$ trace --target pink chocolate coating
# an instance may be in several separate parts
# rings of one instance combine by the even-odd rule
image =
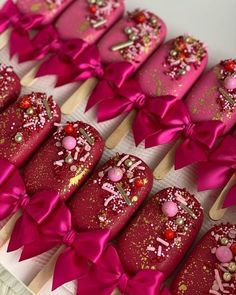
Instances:
[[[12,67],[0,63],[0,111],[1,111],[8,105],[17,98],[20,93],[21,87],[20,80],[16,73],[14,72]]]
[[[222,243],[225,238],[228,240],[228,245],[223,247],[227,247],[229,252],[231,252],[231,257],[233,256],[231,267],[234,267],[236,254],[236,226],[232,224],[223,225],[223,224],[214,227],[203,237],[181,269],[174,280],[171,287],[171,294],[176,295],[189,295],[218,294],[229,294],[231,295],[236,294],[236,286],[235,269],[231,268],[228,269],[230,263],[221,263],[217,258],[215,253],[219,247],[222,247]],[[232,278],[229,280],[224,279],[224,273],[227,273],[228,278]],[[235,248],[233,253],[230,248],[234,245],[232,249]]]
[[[58,106],[52,98],[43,93],[33,93],[22,97],[16,102],[8,107],[5,111],[0,114],[0,157],[7,160],[18,167],[22,166],[24,163],[43,142],[50,134],[53,130],[55,123],[60,121],[60,110]],[[23,100],[30,101],[30,107],[27,109],[21,107],[21,105]],[[29,114],[29,111],[34,112]],[[21,136],[21,142],[19,139]]]
[[[46,142],[34,156],[24,170],[24,179],[27,190],[30,194],[32,194],[40,190],[53,190],[59,193],[60,197],[64,200],[68,199],[77,188],[81,186],[88,177],[100,158],[102,154],[104,146],[104,142],[98,131],[91,126],[82,122],[78,121],[69,123],[69,125],[74,126],[74,132],[69,136],[73,136],[77,142],[75,149],[69,151],[62,147],[61,143],[66,135],[64,126],[58,128],[57,132]],[[63,160],[71,153],[74,159],[72,163],[67,163]],[[86,136],[81,133],[81,128],[90,137],[91,141],[88,141]],[[62,166],[60,164],[63,159]]]
[[[206,66],[208,58],[206,54],[198,67],[190,66],[190,70],[186,72],[186,74],[177,79],[173,78],[166,74],[166,70],[165,61],[170,52],[172,48],[172,45],[175,40],[176,39],[172,39],[167,42],[161,46],[141,68],[137,74],[137,78],[145,94],[152,96],[172,95],[180,99],[182,99],[184,96],[196,81],[202,73]]]
[[[149,12],[146,12],[150,18],[156,18],[157,22],[157,28],[159,25],[159,29],[157,33],[148,36],[151,41],[145,46],[141,52],[137,52],[136,48],[132,48],[132,50],[138,53],[133,56],[126,56],[120,51],[112,51],[112,47],[120,43],[128,41],[129,39],[128,35],[125,33],[125,29],[129,27],[132,28],[141,24],[137,24],[131,16],[127,16],[116,23],[105,35],[98,43],[98,47],[100,51],[102,61],[105,65],[114,62],[124,61],[128,61],[132,63],[135,70],[140,67],[141,64],[145,62],[150,55],[154,52],[163,41],[166,35],[166,26],[164,22],[160,18]],[[144,35],[148,35],[148,33],[144,28],[141,33]],[[138,41],[142,39],[140,32],[137,33]]]
[[[95,43],[124,13],[124,0],[106,0],[107,5],[114,3],[116,7],[107,10],[106,15],[103,16],[106,20],[106,24],[94,29],[88,18],[90,14],[89,11],[89,2],[85,0],[77,0],[71,4],[69,8],[63,13],[57,21],[55,25],[59,34],[61,38],[66,39],[79,38],[91,44]]]
[[[17,6],[20,11],[24,14],[28,15],[29,14],[40,14],[44,16],[44,21],[43,19],[42,25],[46,25],[53,22],[56,17],[73,1],[71,0],[17,0]]]
[[[88,181],[76,195],[74,195],[68,205],[72,215],[73,223],[77,230],[100,229],[105,228],[110,230],[110,238],[112,239],[126,224],[147,196],[151,189],[153,181],[152,173],[149,167],[140,159],[131,155],[122,154],[118,154],[106,162],[101,168],[96,171]],[[110,180],[108,176],[108,171],[114,167],[120,167],[123,171],[123,178],[117,182]]]
[[[175,269],[190,247],[200,230],[203,219],[203,211],[199,203],[194,196],[184,189],[176,188],[168,188],[159,192],[148,201],[146,205],[142,208],[118,240],[117,249],[119,255],[123,266],[128,273],[133,274],[143,269],[153,269],[163,272],[165,277],[168,277]],[[163,214],[162,207],[166,201],[172,201],[177,203],[178,207],[178,214],[173,217],[169,217]],[[191,215],[183,208],[183,204],[180,200],[184,200],[186,206],[191,209],[193,215]],[[177,224],[182,220],[183,224]],[[170,238],[170,231],[172,236]]]
[[[223,82],[220,77],[220,71],[222,67],[220,64],[218,64],[204,74],[198,82],[192,89],[186,98],[185,102],[189,111],[191,115],[192,120],[196,122],[200,121],[211,120],[221,120],[225,125],[225,133],[229,131],[233,126],[236,122],[236,109],[232,112],[222,111],[220,104],[217,101],[220,95],[219,88],[222,88]]]

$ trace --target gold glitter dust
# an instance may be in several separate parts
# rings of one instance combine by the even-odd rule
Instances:
[[[198,109],[195,107],[192,108],[192,113],[194,114],[198,112]]]
[[[199,104],[203,106],[204,104],[205,106],[205,99],[201,98],[199,100]]]
[[[86,31],[90,26],[90,22],[88,20],[84,20],[86,21],[83,21],[80,25],[78,29],[78,31],[82,33]]]
[[[185,284],[181,284],[179,287],[179,291],[183,292],[184,293],[187,289],[187,285]]]
[[[41,9],[41,5],[43,4],[39,3],[34,3],[33,5],[32,3],[31,10],[33,12],[37,12]]]
[[[89,169],[85,168],[82,169],[84,170],[79,169],[75,176],[70,179],[69,182],[69,187],[74,186],[72,185],[77,185],[80,180],[87,174],[89,173]]]

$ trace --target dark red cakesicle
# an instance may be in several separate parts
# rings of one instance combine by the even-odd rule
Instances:
[[[20,93],[21,89],[20,79],[14,71],[12,67],[4,64],[0,63],[0,111],[1,111],[8,105],[17,98]]]
[[[165,278],[169,276],[175,269],[188,250],[199,232],[203,219],[203,211],[198,201],[187,190],[173,187],[162,190],[152,197],[129,225],[119,239],[117,245],[117,250],[124,268],[129,274],[134,274],[141,270],[146,269],[158,270],[163,272]]]
[[[153,179],[152,173],[149,167],[141,160],[133,155],[121,154],[117,154],[116,156],[110,159],[97,171],[93,175],[77,194],[73,196],[71,201],[69,202],[69,206],[72,216],[73,223],[77,230],[99,229],[104,228],[111,230],[110,238],[112,238],[122,229],[145,199],[149,193],[152,187]]]
[[[38,191],[43,190],[53,190],[59,193],[60,197],[64,200],[68,199],[77,188],[81,186],[88,177],[102,155],[104,146],[104,142],[98,131],[91,126],[78,120],[77,122],[69,122],[65,124],[59,124],[58,130],[54,134],[40,149],[34,156],[25,169],[24,174],[24,180],[28,193],[33,194]]]
[[[0,114],[0,158],[6,159],[17,167],[20,167],[24,163],[52,132],[54,127],[54,123],[59,122],[60,120],[60,109],[51,96],[49,97],[44,93],[32,93],[21,97],[17,102],[16,102],[8,107],[4,112]]]
[[[172,284],[171,289],[173,295],[201,295],[205,294],[222,295],[229,294],[227,295],[232,295],[236,294],[236,225],[230,224],[223,225],[223,224],[214,227],[206,234],[195,248],[195,249],[175,279]]]

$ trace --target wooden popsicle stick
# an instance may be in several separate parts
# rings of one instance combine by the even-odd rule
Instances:
[[[49,261],[35,277],[30,283],[28,286],[28,289],[35,294],[38,294],[45,284],[49,281],[53,274],[55,265],[58,257],[62,252],[64,250],[64,246],[61,246],[51,258]]]
[[[16,222],[19,218],[21,215],[21,211],[17,211],[9,220],[2,228],[0,231],[0,248],[8,241],[11,235],[14,228]]]
[[[227,210],[227,208],[223,208],[223,204],[226,196],[229,191],[236,182],[236,175],[234,174],[231,178],[227,184],[221,192],[217,199],[211,208],[209,212],[209,215],[212,220],[217,221],[221,219],[225,214]]]
[[[136,110],[132,110],[118,126],[107,139],[105,144],[107,148],[112,149],[114,149],[127,134],[128,134],[132,127],[132,124],[136,114]]]
[[[81,103],[83,101],[88,97],[89,97],[92,92],[96,86],[98,82],[97,78],[89,78],[74,92],[70,98],[68,98],[66,102],[62,105],[61,110],[62,113],[68,115],[72,114],[73,112]]]
[[[35,78],[37,72],[39,68],[42,63],[43,62],[37,62],[37,64],[27,73],[22,77],[21,81],[21,85],[25,87],[30,86],[35,83],[38,78]]]
[[[175,153],[177,148],[180,144],[181,143],[181,139],[178,139],[168,152],[155,169],[153,173],[155,179],[160,180],[164,178],[170,171],[173,168],[174,164]]]
[[[0,36],[0,50],[5,47],[8,43],[10,36],[11,29],[7,29],[7,30],[3,32]]]
[[[115,289],[112,294],[113,295],[120,295],[121,294],[118,289]]]

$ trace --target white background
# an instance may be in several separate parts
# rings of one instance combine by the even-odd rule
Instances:
[[[218,63],[221,59],[230,58],[236,58],[236,0],[181,0],[177,1],[171,0],[127,0],[127,9],[132,9],[137,7],[137,6],[151,10],[161,17],[166,22],[168,29],[167,39],[185,33],[189,33],[205,42],[208,46],[209,54],[209,63],[208,67]],[[155,181],[152,194],[161,189],[173,185],[186,188],[196,195],[205,208],[205,221],[199,237],[211,227],[214,223],[208,217],[207,213],[214,200],[217,195],[217,191],[196,193],[195,180],[195,167],[190,167],[177,171],[172,171],[164,181]],[[5,249],[0,250],[0,261],[13,273],[27,285],[39,270],[50,256],[49,254],[21,263],[17,263],[18,253],[6,254]],[[145,150],[141,147],[135,148],[133,142],[132,137],[130,134],[114,151],[131,152],[141,157],[153,168],[160,160],[169,147],[167,146]],[[34,90],[45,91],[49,94],[54,94],[56,100],[60,105],[77,87],[76,83],[56,89],[53,88],[54,79],[46,77],[39,80],[29,89],[23,89],[24,93]],[[114,120],[111,122],[97,125],[95,121],[93,111],[85,115],[83,113],[84,105],[81,105],[71,117],[63,118],[63,120],[70,119],[80,119],[91,123],[98,128],[105,138],[112,130],[119,120]],[[8,54],[8,49],[6,46],[0,53],[0,61],[12,64],[19,75],[23,75],[32,67],[32,63],[26,63],[19,66],[16,59],[9,61]],[[73,294],[74,284],[68,284],[64,287],[61,287],[52,294]],[[224,221],[236,222],[236,209],[232,208],[227,214]],[[50,294],[50,282],[41,292],[43,295]],[[113,152],[106,150],[101,162],[104,162]],[[0,6],[4,1],[0,0]]]

